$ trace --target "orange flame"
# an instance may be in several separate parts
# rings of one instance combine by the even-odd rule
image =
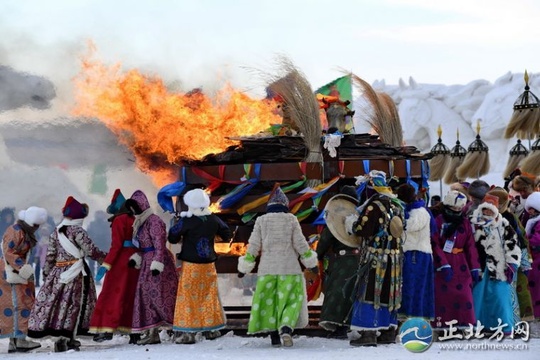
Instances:
[[[140,170],[151,175],[155,184],[161,186],[177,180],[177,169],[175,165],[191,159],[199,159],[207,154],[224,151],[228,147],[237,143],[225,138],[229,136],[242,136],[254,134],[267,129],[272,123],[281,123],[281,118],[274,113],[275,103],[253,99],[228,85],[220,90],[213,101],[199,89],[186,93],[173,93],[168,91],[162,80],[154,76],[145,75],[134,69],[122,73],[119,64],[108,66],[93,58],[93,46],[90,55],[82,59],[81,71],[74,80],[76,105],[73,111],[74,115],[98,118],[117,136],[120,143],[128,147],[135,156],[137,165]]]

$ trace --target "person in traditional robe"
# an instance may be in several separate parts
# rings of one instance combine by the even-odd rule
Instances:
[[[519,315],[514,310],[514,302],[517,296],[513,284],[517,277],[517,272],[521,259],[521,251],[515,231],[506,219],[498,213],[498,196],[486,194],[484,199],[474,211],[470,220],[474,227],[474,235],[479,255],[481,268],[481,279],[473,288],[474,309],[476,318],[485,329],[493,329],[502,324],[504,334],[509,335],[513,333],[515,324],[519,321]]]
[[[530,290],[529,289],[527,274],[532,268],[532,258],[528,239],[525,233],[525,229],[521,224],[517,215],[509,210],[510,196],[506,190],[500,187],[495,187],[487,193],[498,197],[499,203],[498,209],[500,214],[507,220],[516,233],[518,241],[518,245],[521,250],[521,261],[518,268],[517,279],[513,284],[517,293],[517,302],[515,302],[516,314],[524,321],[530,321],[534,320],[533,308]]]
[[[293,346],[292,334],[294,329],[307,326],[308,320],[307,294],[305,281],[301,267],[300,262],[314,273],[318,272],[316,252],[312,250],[302,232],[298,218],[289,212],[289,202],[287,197],[276,183],[268,200],[266,214],[262,215],[256,219],[253,230],[248,241],[248,245],[244,256],[239,257],[238,266],[239,276],[252,271],[256,264],[256,258],[260,255],[255,292],[253,296],[250,317],[247,330],[248,334],[270,334],[271,344],[276,347],[282,345],[286,347]]]
[[[426,207],[425,200],[417,198],[416,188],[407,183],[397,188],[397,197],[405,203],[404,214],[405,221],[404,225],[403,248],[404,254],[403,271],[402,300],[399,315],[405,319],[416,317],[421,317],[427,320],[433,320],[435,308],[434,297],[434,273],[431,240],[432,231],[435,231],[435,221]]]
[[[478,283],[480,276],[480,266],[471,223],[464,213],[464,208],[467,202],[467,195],[455,190],[450,190],[443,199],[444,211],[435,219],[436,225],[436,231],[432,237],[432,247],[434,259],[435,275],[435,318],[432,324],[436,337],[451,326],[462,329],[469,328],[470,324],[476,324],[476,319],[472,294],[473,281]]]
[[[229,241],[232,234],[228,226],[217,215],[210,213],[210,199],[207,193],[201,189],[194,189],[189,191],[182,197],[189,210],[181,212],[178,222],[170,229],[168,237],[170,243],[175,244],[181,243],[181,249],[177,256],[181,263],[175,309],[173,329],[177,333],[176,344],[192,344],[196,342],[196,333],[201,331],[205,338],[211,340],[220,336],[220,329],[226,328],[226,318],[220,298],[218,288],[218,278],[215,263],[217,255],[214,249],[214,243],[216,236],[225,242]]]
[[[319,325],[326,330],[330,332],[328,336],[332,338],[343,339],[348,339],[348,331],[350,327],[350,311],[352,307],[353,299],[353,291],[352,287],[346,287],[347,281],[355,275],[358,268],[360,253],[356,242],[351,241],[348,237],[338,239],[332,232],[327,225],[322,232],[316,248],[319,262],[319,268],[322,268],[325,257],[329,257],[328,266],[324,280],[323,289],[324,296],[319,319]],[[358,196],[354,186],[345,185],[340,189],[339,200],[348,201],[355,207],[359,206]],[[335,234],[341,237],[341,234]]]
[[[90,332],[96,334],[92,340],[99,342],[111,340],[116,332],[130,335],[130,344],[135,344],[140,338],[139,334],[132,334],[134,300],[139,276],[139,269],[128,266],[129,261],[138,251],[133,244],[133,225],[135,217],[125,206],[125,198],[119,189],[116,189],[110,203],[106,211],[113,216],[109,218],[112,236],[111,247],[104,261],[98,270],[96,276],[96,280],[100,280],[105,277],[90,323]]]
[[[47,210],[33,206],[19,212],[17,221],[5,229],[1,244],[3,254],[0,258],[0,274],[6,274],[0,277],[0,338],[10,338],[8,353],[25,352],[41,347],[39,343],[27,340],[28,324],[28,318],[35,301],[34,269],[28,262],[30,252],[37,245],[36,230],[47,221]]]
[[[29,336],[33,338],[42,338],[46,336],[60,337],[55,341],[55,352],[62,352],[71,349],[78,350],[80,346],[80,341],[76,340],[76,336],[88,334],[90,319],[95,306],[97,296],[94,282],[88,265],[85,260],[87,256],[101,263],[106,255],[92,241],[82,226],[89,210],[88,205],[81,203],[73,197],[69,195],[62,210],[63,219],[51,236],[47,252],[46,261],[43,268],[44,282],[38,294],[29,319]]]
[[[134,267],[140,268],[137,288],[135,294],[132,333],[145,333],[146,336],[137,341],[137,345],[161,344],[159,333],[160,329],[172,330],[178,280],[174,257],[166,246],[167,236],[166,225],[160,217],[153,213],[146,195],[140,190],[136,190],[125,204],[126,208],[135,215],[133,226],[133,243],[138,249],[140,256],[132,256],[131,261]]]
[[[533,192],[528,197],[525,204],[525,208],[529,216],[528,220],[525,227],[526,234],[529,240],[533,262],[530,270],[527,275],[529,282],[529,287],[532,299],[534,316],[537,322],[540,318],[540,192]]]
[[[350,341],[350,346],[377,346],[377,344],[386,344],[395,343],[398,323],[397,315],[401,304],[402,272],[403,253],[401,237],[403,233],[403,210],[401,202],[386,184],[386,173],[380,171],[372,171],[367,175],[358,178],[357,185],[367,183],[365,192],[367,199],[358,209],[357,214],[351,214],[345,222],[349,233],[353,233],[361,238],[359,247],[361,252],[356,284],[356,294],[352,309],[351,328],[360,332],[361,337]]]

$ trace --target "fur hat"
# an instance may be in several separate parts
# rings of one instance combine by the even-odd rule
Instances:
[[[521,191],[533,191],[534,183],[534,181],[529,177],[521,175],[515,177],[512,181],[512,189],[518,192]]]
[[[458,191],[454,190],[450,190],[446,195],[443,200],[443,204],[447,206],[456,208],[460,210],[466,205],[467,201],[467,196],[464,194]]]
[[[478,200],[482,200],[486,194],[490,189],[490,188],[489,184],[482,180],[475,180],[469,185],[468,189],[468,192],[469,196],[473,198]]]
[[[267,207],[275,205],[281,205],[285,207],[289,207],[289,201],[285,193],[284,193],[279,185],[276,185],[272,191],[269,198],[267,205]]]
[[[208,195],[204,190],[200,189],[194,189],[187,192],[186,193],[183,198],[184,202],[188,207],[193,208],[207,208],[210,204],[210,199]]]
[[[497,196],[499,203],[498,209],[500,213],[503,213],[507,211],[509,203],[509,194],[506,190],[501,187],[496,187],[492,189],[486,194]]]
[[[402,201],[407,204],[409,204],[415,201],[416,199],[416,189],[411,185],[406,183],[401,185],[400,185],[397,190],[397,197]]]
[[[498,211],[499,203],[499,199],[497,196],[490,194],[486,194],[482,202],[490,204],[497,208],[497,212]]]
[[[112,197],[110,205],[108,206],[106,210],[109,214],[113,215],[119,212],[120,209],[125,202],[126,200],[122,193],[121,193],[120,189],[116,189]]]
[[[463,183],[457,182],[456,183],[452,183],[450,186],[450,190],[455,190],[460,192],[468,196],[468,188],[470,184],[469,183],[461,182]]]
[[[18,214],[18,218],[26,223],[31,226],[40,225],[46,223],[48,215],[46,210],[42,208],[33,206],[25,210],[21,210]]]
[[[528,196],[526,200],[525,207],[527,211],[532,208],[539,212],[540,212],[540,192],[534,192]]]
[[[89,215],[89,208],[87,204],[81,203],[71,196],[70,195],[67,199],[62,211],[63,216],[68,218],[75,219],[82,219]]]
[[[203,190],[199,188],[188,191],[185,193],[183,199],[184,203],[189,207],[187,212],[184,211],[180,213],[180,217],[202,216],[212,214],[209,208],[210,204],[210,199],[208,194]]]
[[[492,211],[493,213],[493,218],[496,218],[499,214],[499,199],[496,195],[486,194],[482,202],[478,207],[477,210],[479,211],[480,215],[484,209],[488,209]]]

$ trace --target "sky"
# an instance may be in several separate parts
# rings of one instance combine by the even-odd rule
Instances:
[[[86,52],[88,40],[92,40],[97,47],[97,56],[106,63],[120,63],[127,68],[137,68],[146,73],[157,75],[187,91],[196,86],[210,87],[226,80],[246,92],[260,93],[265,83],[260,73],[273,72],[277,56],[284,55],[306,74],[313,87],[317,88],[341,75],[341,70],[351,71],[371,83],[383,79],[389,84],[397,84],[400,78],[413,77],[417,82],[439,84],[465,84],[476,79],[485,79],[491,82],[508,72],[537,71],[533,67],[540,55],[540,29],[537,25],[540,3],[533,0],[464,0],[444,1],[404,0],[343,0],[336,2],[325,0],[199,0],[195,1],[175,0],[3,0],[0,4],[0,65],[9,65],[18,70],[47,76],[62,88],[79,70],[78,60]]]

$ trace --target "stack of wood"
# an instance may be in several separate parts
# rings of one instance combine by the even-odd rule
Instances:
[[[209,154],[200,160],[190,161],[189,165],[235,164],[252,163],[296,162],[304,160],[308,151],[301,136],[252,136],[246,137],[229,138],[233,140],[237,140],[241,143],[230,147],[225,151],[218,154]],[[342,159],[414,159],[418,160],[429,159],[432,155],[420,153],[416,147],[412,146],[394,147],[388,144],[381,142],[378,135],[365,134],[348,134],[343,136],[341,144],[337,149],[338,156],[333,160]],[[321,144],[321,148],[326,161],[332,160]]]

